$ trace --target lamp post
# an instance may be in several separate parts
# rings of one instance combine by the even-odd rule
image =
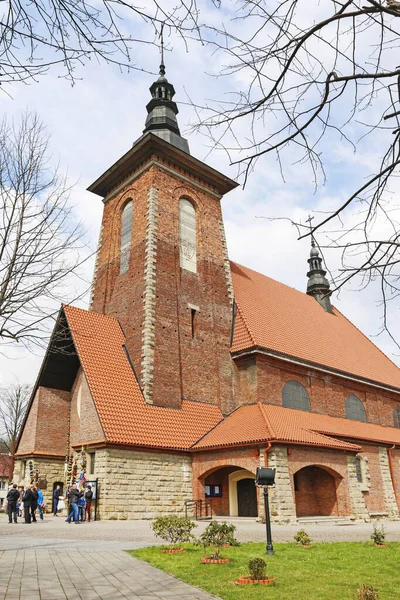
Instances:
[[[256,478],[255,483],[259,486],[264,488],[265,520],[266,518],[266,539],[267,537],[266,554],[269,555],[274,555],[274,551],[272,541],[271,527],[269,507],[268,485],[274,485],[275,477],[275,469],[269,468],[257,468],[256,474]]]

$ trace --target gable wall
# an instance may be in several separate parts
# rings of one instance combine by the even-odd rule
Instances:
[[[39,387],[37,391],[22,434],[17,453],[36,452],[50,453],[57,455],[65,455],[66,451],[68,420],[69,404],[71,393],[67,391],[53,389],[49,388]]]
[[[396,406],[400,406],[400,394],[373,387],[366,384],[351,381],[334,375],[326,374],[310,368],[292,364],[280,360],[276,358],[259,355],[236,359],[236,398],[237,404],[253,403],[259,401],[282,406],[282,387],[289,380],[299,381],[306,389],[310,397],[311,408],[312,412],[336,417],[345,418],[345,401],[349,395],[354,394],[362,401],[366,410],[367,422],[384,426],[394,426],[393,419],[393,410]]]
[[[40,390],[42,388],[38,388],[37,390],[24,426],[21,436],[20,441],[18,445],[17,452],[21,453],[30,452],[34,450],[35,446],[36,432]]]
[[[70,445],[83,444],[87,442],[103,440],[105,436],[99,418],[87,381],[87,380],[81,368],[76,378],[72,391],[71,403],[70,432]],[[80,397],[80,409],[78,414],[78,394]]]

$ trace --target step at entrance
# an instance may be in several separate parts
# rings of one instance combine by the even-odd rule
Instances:
[[[297,518],[297,522],[304,525],[311,524],[327,524],[346,525],[350,525],[354,524],[354,520],[350,519],[349,517],[331,516],[313,516],[309,517],[301,517]]]

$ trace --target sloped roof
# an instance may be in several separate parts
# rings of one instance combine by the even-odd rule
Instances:
[[[222,419],[222,414],[216,406],[195,402],[183,401],[181,409],[165,408],[146,404],[136,379],[124,351],[125,337],[116,318],[69,306],[63,306],[77,352],[91,391],[107,441],[111,443],[160,448],[187,449],[212,428]]]
[[[327,313],[314,298],[252,270],[232,262],[231,267],[235,297],[238,309],[232,346],[232,353],[260,347],[278,354],[296,358],[308,363],[322,366],[366,380],[375,382],[400,389],[400,369],[334,307],[334,314]]]
[[[258,442],[279,441],[322,447],[326,447],[341,450],[360,451],[359,446],[321,434],[318,429],[319,421],[313,418],[320,417],[329,421],[332,418],[273,405],[259,403],[240,407],[219,424],[209,433],[192,447],[197,450],[209,448],[222,447],[238,444],[249,444]],[[323,423],[326,430],[336,435],[334,427]],[[352,429],[353,422],[347,422],[350,426],[348,430]],[[400,430],[398,430],[398,438],[400,443]],[[333,419],[337,421],[345,421],[345,419]],[[346,437],[354,437],[347,433]],[[357,425],[365,425],[358,422]],[[389,429],[380,427],[384,430]]]

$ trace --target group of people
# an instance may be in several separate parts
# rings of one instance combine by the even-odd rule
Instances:
[[[29,485],[25,488],[18,488],[17,484],[13,484],[9,490],[7,496],[9,523],[17,523],[18,516],[23,516],[26,523],[37,522],[36,515],[36,510],[38,510],[40,520],[43,520],[43,512],[45,505],[43,494],[39,487],[33,485]]]
[[[85,520],[90,522],[91,518],[91,506],[93,498],[93,493],[90,485],[84,490],[79,490],[77,485],[73,483],[67,495],[70,510],[66,522],[70,523],[73,518],[74,524],[78,524]],[[61,492],[60,486],[56,486],[58,487],[54,490],[53,501],[54,516],[57,516],[58,504],[62,497],[60,496]]]
[[[18,523],[18,517],[24,517],[25,523],[37,522],[36,511],[38,511],[40,520],[43,520],[43,512],[46,506],[43,494],[39,487],[32,485],[18,488],[17,484],[12,484],[7,495],[7,507],[9,523]],[[84,490],[79,490],[76,484],[72,484],[67,497],[69,504],[69,514],[66,520],[69,524],[72,519],[76,525],[84,520],[91,521],[91,507],[93,499],[93,492],[90,485]],[[65,498],[61,495],[61,486],[57,485],[53,493],[53,516],[58,517],[59,502]]]

